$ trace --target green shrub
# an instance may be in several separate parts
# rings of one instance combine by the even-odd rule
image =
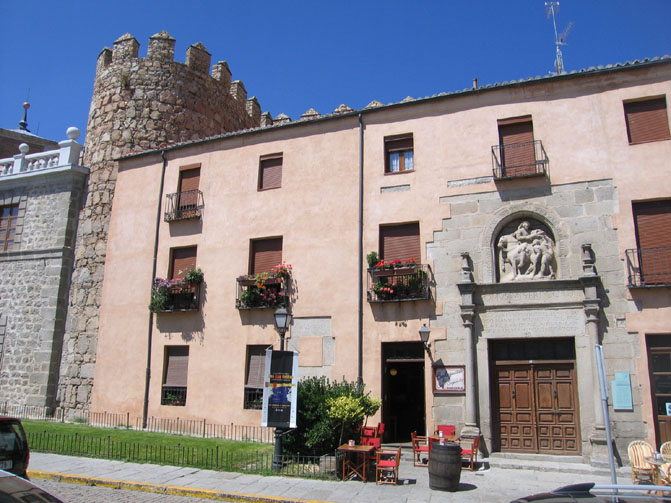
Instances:
[[[380,401],[364,391],[363,385],[359,391],[356,383],[344,381],[332,382],[323,377],[314,377],[300,380],[298,389],[297,428],[283,437],[283,449],[287,453],[310,455],[321,455],[334,452],[343,441],[351,439],[359,440],[361,426],[365,417],[375,414],[380,406]]]

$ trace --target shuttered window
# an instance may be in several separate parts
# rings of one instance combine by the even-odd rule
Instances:
[[[414,143],[412,134],[405,134],[385,138],[385,173],[395,173],[414,170]]]
[[[258,190],[264,190],[277,188],[281,188],[282,173],[283,155],[280,153],[260,157],[259,178]]]
[[[189,346],[167,346],[165,355],[164,386],[177,387],[187,387],[187,382]]]
[[[536,164],[534,144],[533,127],[531,116],[519,117],[499,120],[498,124],[502,164],[504,172],[504,176],[521,176],[536,173]]]
[[[666,101],[665,97],[656,98],[624,103],[624,109],[629,143],[637,143],[670,139]]]
[[[642,281],[646,284],[652,284],[671,283],[671,200],[663,200],[637,203],[633,203],[633,207],[638,245]]]
[[[414,257],[416,262],[421,262],[421,249],[419,227],[419,223],[411,223],[407,224],[384,226],[380,226],[380,255],[386,261],[392,261],[398,259],[404,261]]]
[[[172,279],[179,278],[183,278],[187,270],[196,268],[197,247],[193,246],[194,247],[178,248],[172,249],[169,276]]]
[[[250,274],[256,274],[264,272],[268,272],[275,266],[281,264],[282,260],[282,238],[276,238],[257,240],[252,241],[251,265],[250,270]]]
[[[246,388],[262,389],[264,384],[265,370],[265,351],[268,346],[253,345],[255,346],[247,346],[247,371],[245,385]]]
[[[16,224],[18,216],[18,205],[9,205],[7,206],[0,207],[0,251],[6,251],[14,242],[16,230]]]
[[[198,193],[196,192],[199,188],[200,171],[200,167],[194,167],[196,168],[181,169],[179,177],[179,185],[178,192],[180,193],[179,200],[179,209],[186,209],[192,207],[196,207],[198,204]]]

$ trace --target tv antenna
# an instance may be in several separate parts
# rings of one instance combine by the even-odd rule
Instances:
[[[546,1],[545,3],[547,18],[552,17],[554,31],[556,51],[555,64],[556,73],[560,74],[564,72],[563,56],[561,50],[561,45],[567,45],[565,41],[569,31],[574,24],[572,20],[563,32],[558,36],[556,23],[555,14],[559,12],[559,1]]]

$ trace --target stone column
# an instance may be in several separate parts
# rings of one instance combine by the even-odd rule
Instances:
[[[592,449],[591,456],[591,465],[608,465],[608,454],[604,419],[599,388],[598,368],[596,362],[596,352],[595,347],[600,341],[599,323],[600,307],[600,300],[598,296],[598,286],[600,279],[596,272],[591,244],[582,244],[582,262],[583,274],[580,278],[584,292],[584,298],[583,302],[586,320],[586,335],[588,339],[590,364],[591,372],[586,373],[583,378],[583,389],[593,389],[591,405],[593,421],[592,430],[589,438]]]
[[[462,253],[461,278],[458,285],[461,295],[461,315],[464,329],[465,345],[464,361],[466,366],[465,373],[465,426],[461,433],[461,437],[473,438],[479,436],[480,431],[477,425],[477,398],[475,372],[476,364],[473,322],[475,311],[473,296],[475,285],[473,281],[469,253]]]

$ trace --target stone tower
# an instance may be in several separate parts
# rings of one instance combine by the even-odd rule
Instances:
[[[108,226],[117,175],[117,164],[113,159],[133,153],[247,128],[257,127],[268,121],[269,114],[262,116],[255,96],[249,99],[241,81],[231,82],[231,73],[226,62],[217,62],[209,73],[211,56],[200,42],[188,47],[185,64],[173,61],[175,40],[164,30],[150,38],[146,58],[138,58],[139,43],[128,33],[115,40],[113,49],[104,48],[98,57],[94,87],[88,121],[83,164],[90,167],[87,198],[80,215],[76,240],[75,259],[61,362],[58,398],[59,405],[71,415],[88,408],[93,382],[101,291],[106,253]]]

